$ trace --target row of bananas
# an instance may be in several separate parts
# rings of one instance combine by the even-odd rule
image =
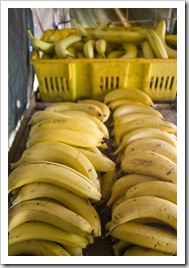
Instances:
[[[155,29],[145,29],[132,31],[132,30],[123,31],[115,30],[111,30],[109,22],[101,24],[91,31],[88,32],[81,24],[75,22],[76,33],[57,40],[56,35],[56,31],[47,37],[46,41],[36,39],[28,29],[28,31],[33,47],[37,50],[43,52],[42,58],[45,59],[86,58],[90,59],[99,58],[105,58],[109,59],[118,58],[134,58],[138,57],[147,58],[177,58],[177,50],[171,45],[176,43],[176,35],[166,35],[166,24],[165,20],[160,21]]]
[[[84,248],[93,243],[95,238],[101,236],[101,221],[95,206],[102,199],[100,173],[105,174],[111,172],[115,172],[116,165],[112,160],[105,155],[104,151],[107,147],[106,142],[109,138],[109,132],[105,124],[110,115],[110,109],[106,104],[96,100],[87,99],[76,102],[68,102],[58,103],[50,105],[43,110],[33,113],[28,123],[30,128],[25,150],[18,161],[10,164],[11,171],[9,175],[8,184],[10,201],[8,214],[9,242],[9,256],[21,255],[66,256],[82,256]]]
[[[109,198],[106,204],[111,209],[111,219],[106,225],[107,235],[111,236],[114,242],[113,247],[115,255],[134,256],[140,256],[144,255],[148,256],[173,255],[177,255],[177,152],[176,125],[164,119],[163,115],[159,112],[149,96],[140,90],[126,88],[109,91],[104,98],[104,103],[108,105],[112,114],[112,129],[111,134],[114,140],[112,144],[113,151],[112,155],[115,157],[115,161],[120,168],[120,173],[115,181],[111,183]]]

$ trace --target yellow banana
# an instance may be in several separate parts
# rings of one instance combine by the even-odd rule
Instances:
[[[43,143],[38,143],[31,147],[27,149],[26,148],[18,161],[10,164],[11,168],[11,169],[15,169],[17,167],[21,165],[29,162],[42,161],[56,162],[61,164],[66,165],[74,169],[82,174],[94,182],[97,187],[98,190],[99,188],[98,176],[94,167],[85,155],[82,153],[76,148],[66,144],[58,142],[41,142]]]
[[[94,99],[83,99],[85,100],[80,100],[77,102],[84,103],[93,104],[98,106],[101,109],[102,113],[102,117],[101,121],[104,122],[105,122],[109,119],[110,115],[110,110],[108,106],[108,104],[107,106],[104,102]]]
[[[116,169],[116,165],[113,160],[112,160],[107,156],[104,154],[98,155],[100,154],[95,153],[80,147],[77,147],[78,150],[85,155],[92,164],[94,167],[96,171],[104,172],[113,171]]]
[[[157,250],[175,255],[177,254],[177,236],[176,232],[171,229],[165,228],[161,226],[155,227],[142,224],[131,221],[123,224],[121,224],[115,227],[109,234],[115,238],[123,240],[129,242],[129,243],[153,249],[155,248]]]
[[[150,138],[157,138],[165,141],[169,143],[175,147],[177,147],[177,141],[173,135],[172,137],[172,133],[169,133],[163,130],[161,130],[157,128],[140,128],[131,131],[124,136],[118,148],[118,149],[113,152],[113,155],[116,155],[123,150],[132,142],[136,140],[149,137]]]
[[[99,39],[95,41],[95,47],[98,54],[103,58],[107,57],[106,56],[105,52],[106,53],[107,44],[106,40],[102,39]]]
[[[154,118],[148,117],[150,118],[144,118],[136,119],[126,123],[116,126],[114,132],[114,136],[116,140],[116,144],[118,144],[119,145],[122,139],[126,134],[135,129],[138,129],[142,127],[150,127],[155,128],[166,131],[166,132],[171,133],[175,133],[177,132],[177,128],[176,125],[168,121],[163,120],[159,118]]]
[[[166,34],[165,37],[165,43],[166,41],[167,45],[170,45],[176,48],[177,46],[177,35],[175,34]]]
[[[114,128],[115,128],[120,125],[123,124],[124,124],[131,121],[132,120],[134,120],[142,118],[157,118],[156,116],[148,114],[140,113],[128,113],[130,114],[125,114],[115,119],[113,125],[114,123]]]
[[[84,54],[86,58],[93,59],[95,56],[95,40],[91,39],[85,42],[83,50],[84,50]]]
[[[68,110],[80,110],[88,113],[101,119],[102,117],[102,112],[99,106],[92,104],[87,103],[73,102],[60,102],[51,105],[46,108],[45,107],[45,111],[58,112],[62,112]]]
[[[127,191],[125,195],[125,199],[136,198],[134,197],[145,196],[154,196],[162,198],[177,204],[177,186],[176,184],[164,181],[151,181],[149,182],[143,182],[139,183],[133,187],[132,187]]]
[[[30,29],[27,30],[27,31],[31,41],[32,45],[36,50],[41,51],[47,54],[53,54],[55,49],[55,44],[49,43],[42,40],[40,40],[34,37]]]
[[[138,51],[137,46],[131,43],[123,43],[122,45],[125,51],[125,54],[119,58],[125,59],[126,58],[136,58],[137,56]]]
[[[127,247],[128,247],[132,244],[126,241],[121,240],[117,240],[119,241],[115,241],[117,242],[113,244],[113,248],[115,256],[119,256],[123,255],[123,254]]]
[[[175,163],[177,163],[177,151],[176,147],[165,141],[157,138],[152,138],[146,137],[148,138],[144,138],[136,140],[130,143],[126,148],[124,152],[124,154],[128,155],[130,152],[140,150],[146,150],[155,152],[161,154],[165,156],[171,160]]]
[[[38,132],[33,135],[27,140],[26,147],[29,148],[34,145],[41,142],[62,142],[72,146],[90,147],[97,146],[101,146],[102,142],[103,144],[105,139],[97,137],[94,135],[82,132],[76,130],[66,129],[59,129],[55,128],[57,129],[50,129],[46,130],[46,129],[38,131]]]
[[[50,241],[38,239],[29,239],[31,240],[26,240],[18,242],[14,244],[8,246],[8,255],[11,256],[20,256],[24,255],[35,256],[71,256],[66,249],[65,249],[60,245],[57,243]]]
[[[109,59],[113,59],[123,57],[121,56],[125,55],[125,51],[123,50],[112,50],[114,51],[110,51],[107,55],[108,60]]]
[[[124,251],[123,256],[173,256],[175,255],[171,254],[160,251],[146,247],[138,246],[133,246],[125,250],[125,253]]]
[[[87,121],[90,120],[92,120],[104,134],[105,139],[109,139],[109,131],[107,127],[101,119],[103,118],[102,116],[100,120],[98,117],[94,116],[93,116],[87,112],[79,110],[66,110],[68,111],[63,111],[60,113],[66,116],[77,118],[79,120],[81,120],[81,118]]]
[[[26,222],[33,221],[38,221],[51,224],[63,229],[64,230],[76,234],[85,236],[93,234],[94,231],[90,224],[82,217],[71,210],[65,207],[61,204],[55,203],[48,200],[34,199],[36,200],[28,200],[20,203],[9,209],[8,214],[8,227],[10,232],[15,228],[21,224]]]
[[[143,55],[144,58],[148,58],[151,59],[155,58],[155,55],[152,48],[147,40],[143,40],[145,41],[141,42],[141,47]]]
[[[126,104],[132,104],[141,103],[141,102],[130,99],[124,98],[119,98],[121,99],[116,99],[108,103],[108,106],[112,112],[114,111],[119,107]]]
[[[60,113],[52,112],[43,110],[41,111],[37,111],[33,114],[32,115],[28,123],[29,126],[35,125],[35,124],[44,120],[55,119],[67,119],[71,118],[71,116],[62,114]]]
[[[75,247],[85,248],[87,246],[88,242],[86,238],[86,237],[68,232],[63,230],[63,229],[47,223],[43,223],[38,221],[32,221],[30,222],[26,222],[18,226],[10,232],[9,233],[9,245],[12,245],[19,242],[32,239],[38,239],[52,241],[60,244],[64,244],[68,246]]]
[[[142,174],[128,174],[124,176],[121,176],[123,177],[117,179],[112,186],[111,196],[107,203],[107,206],[111,206],[118,198],[122,196],[132,187],[138,184],[139,183],[146,181],[155,181],[160,180],[156,177],[154,177]]]
[[[165,41],[166,31],[166,24],[165,20],[161,20],[158,24],[156,28],[156,32],[160,38],[167,52],[169,58],[177,58],[177,52],[176,50],[171,48],[167,45]]]
[[[156,30],[150,29],[148,30],[147,30],[145,34],[147,39],[151,46],[156,57],[158,58],[162,58],[166,59],[168,58],[168,54],[164,45],[161,39],[157,33]]]
[[[109,31],[97,30],[97,29],[91,33],[95,40],[100,39],[104,39],[108,42],[119,42],[121,43],[126,42],[130,42],[130,43],[144,40],[145,37],[144,34],[136,31],[125,31],[107,30]]]
[[[34,182],[44,182],[53,183],[68,190],[72,191],[72,192],[84,197],[98,201],[100,200],[101,196],[100,192],[96,188],[93,182],[83,175],[75,170],[67,166],[52,162],[43,161],[34,162],[28,163],[18,167],[11,172],[9,176],[9,187],[8,191],[10,192],[14,189],[29,183]]]
[[[72,35],[68,36],[60,40],[56,43],[54,48],[55,50],[56,57],[60,59],[67,58],[68,56],[73,57],[75,57],[75,55],[69,52],[67,48],[73,44],[77,42],[81,41],[81,36],[77,35]]]
[[[107,104],[116,99],[125,98],[130,99],[141,102],[146,105],[151,106],[153,106],[153,102],[149,95],[148,95],[144,92],[138,89],[134,88],[117,88],[119,89],[114,89],[110,91],[107,93],[106,94],[104,98],[104,102]]]
[[[62,187],[52,184],[44,182],[33,182],[35,183],[30,183],[25,185],[20,189],[16,195],[11,198],[10,205],[13,206],[20,203],[21,202],[28,200],[40,198],[47,198],[53,200],[55,200],[61,203],[69,209],[76,213],[88,221],[93,228],[94,230],[94,236],[100,236],[101,234],[101,222],[98,214],[96,210],[92,204],[89,200],[74,193]]]
[[[162,180],[165,181],[171,182],[177,184],[177,164],[176,164],[168,158],[160,154],[151,151],[141,150],[136,150],[138,151],[131,152],[127,155],[123,155],[125,156],[121,162],[121,168],[124,172],[131,173],[135,173],[144,174],[157,177]]]
[[[144,113],[148,114],[153,115],[161,119],[163,119],[163,115],[159,111],[152,107],[148,106],[144,104],[134,103],[136,104],[128,104],[122,105],[116,109],[115,110],[113,113],[113,118],[114,120],[119,117],[126,114],[133,113]]]
[[[112,186],[117,179],[117,174],[116,170],[111,171],[107,172],[102,175],[102,184],[101,188],[102,200],[104,200],[106,201],[110,198],[111,194]]]
[[[177,230],[177,205],[172,202],[165,199],[153,196],[149,195],[151,196],[141,196],[125,200],[118,205],[117,205],[112,213],[111,225],[109,227],[109,232],[115,228],[116,226],[129,221],[140,218],[152,218],[157,219]]]
[[[78,120],[74,118],[71,118],[67,119],[48,119],[43,121],[36,124],[32,127],[31,128],[29,132],[29,136],[27,137],[31,137],[35,134],[42,130],[57,129],[68,129],[78,131],[83,133],[87,133],[91,135],[93,135],[100,139],[102,139],[104,138],[104,134],[100,131],[96,124],[91,120],[87,122],[87,121],[82,120],[78,121]]]
[[[63,245],[63,248],[72,256],[83,256],[83,252],[82,248],[74,247],[70,247]]]

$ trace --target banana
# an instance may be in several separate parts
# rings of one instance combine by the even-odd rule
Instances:
[[[144,174],[157,177],[162,180],[165,181],[171,182],[177,184],[177,164],[176,164],[168,158],[160,154],[150,151],[142,150],[138,150],[133,152],[129,153],[129,155],[125,155],[121,163],[121,168],[124,172],[131,173],[135,173]]]
[[[141,102],[146,105],[151,106],[153,106],[153,102],[149,95],[148,95],[144,92],[138,89],[134,88],[117,88],[119,89],[114,89],[110,91],[107,93],[106,94],[104,98],[104,103],[106,103],[107,104],[116,99],[125,98],[130,99]]]
[[[46,182],[54,184],[64,188],[86,198],[92,199],[98,201],[100,200],[101,196],[100,192],[96,188],[93,182],[83,175],[75,170],[67,166],[52,162],[43,161],[34,162],[28,163],[18,167],[11,172],[9,176],[8,189],[9,192],[14,189],[29,183],[34,182]]]
[[[111,206],[118,198],[122,196],[132,187],[138,184],[139,183],[147,181],[147,182],[151,181],[155,181],[160,180],[156,177],[154,177],[142,174],[128,174],[124,176],[121,176],[123,177],[117,179],[112,186],[111,196],[107,203],[107,206]]]
[[[58,112],[62,112],[68,110],[79,110],[84,111],[94,116],[95,116],[100,119],[102,118],[102,112],[99,106],[92,104],[88,103],[70,102],[60,102],[51,105],[45,108],[45,111]]]
[[[55,44],[49,43],[38,39],[34,37],[30,29],[28,29],[27,32],[30,38],[32,45],[36,50],[41,51],[47,54],[53,54],[55,50]]]
[[[161,20],[158,24],[156,28],[156,32],[160,38],[165,48],[169,58],[177,58],[177,52],[176,50],[171,48],[167,45],[165,41],[166,31],[166,24],[165,20]]]
[[[104,122],[105,122],[109,119],[110,115],[110,110],[108,106],[108,104],[107,106],[104,102],[96,100],[97,99],[85,99],[83,100],[78,100],[78,102],[83,103],[93,104],[98,106],[101,109],[102,113],[102,117],[101,121]]]
[[[120,256],[124,254],[121,254],[125,252],[123,251],[132,244],[126,241],[120,240],[117,241],[117,242],[113,244],[113,248],[115,256]]]
[[[67,48],[73,44],[82,40],[81,36],[77,35],[71,35],[69,36],[68,36],[62,39],[57,42],[56,43],[54,48],[56,56],[59,59],[63,59],[68,57],[66,56],[75,57],[75,55],[69,52]]]
[[[95,48],[98,54],[99,55],[101,56],[99,57],[106,58],[106,54],[107,44],[106,40],[102,39],[99,39],[95,41]]]
[[[169,143],[175,147],[177,147],[177,141],[173,135],[172,137],[172,133],[169,133],[163,130],[161,130],[157,128],[140,128],[131,131],[124,136],[117,150],[116,150],[111,154],[116,155],[123,150],[132,142],[136,140],[149,137],[150,138],[157,138],[165,141]]]
[[[172,202],[165,199],[153,196],[140,196],[135,198],[127,199],[125,200],[118,205],[117,205],[112,213],[111,225],[109,227],[109,232],[115,228],[116,226],[129,221],[140,218],[152,218],[157,219],[177,230],[177,205]]]
[[[71,191],[59,186],[52,184],[44,182],[33,182],[35,183],[30,183],[23,186],[16,195],[17,196],[14,196],[10,202],[11,206],[14,206],[19,203],[28,200],[40,198],[49,198],[53,200],[55,200],[61,203],[69,209],[76,213],[88,221],[93,228],[94,230],[94,236],[100,236],[101,234],[101,222],[98,214],[96,210],[89,200],[76,194],[71,192]]]
[[[85,57],[91,59],[95,58],[95,40],[91,39],[89,39],[89,40],[85,42],[84,46],[83,50],[84,48],[84,53]]]
[[[80,41],[78,42],[77,42],[71,45],[69,48],[74,48],[75,52],[75,53],[80,52],[80,53],[83,52],[84,42]]]
[[[163,120],[159,118],[154,118],[148,117],[150,118],[144,118],[136,119],[126,123],[116,126],[115,130],[114,131],[114,136],[117,144],[119,145],[123,137],[129,132],[133,130],[138,129],[142,127],[150,127],[155,128],[166,131],[166,132],[171,133],[175,133],[177,132],[177,128],[176,125],[168,121]]]
[[[87,134],[93,135],[100,139],[102,139],[104,138],[104,134],[100,131],[96,124],[91,120],[90,119],[90,123],[86,121],[82,120],[79,121],[75,118],[70,118],[68,119],[48,119],[43,121],[36,124],[30,129],[28,137],[31,137],[36,134],[40,131],[42,130],[57,129],[68,129],[84,133],[89,133]]]
[[[133,244],[158,250],[162,252],[169,253],[175,255],[177,254],[177,236],[175,231],[171,229],[164,228],[159,226],[158,227],[150,226],[131,221],[123,224],[121,224],[115,227],[109,234],[115,238],[123,240]]]
[[[18,242],[14,244],[8,246],[8,255],[11,256],[29,255],[32,256],[71,256],[66,249],[65,249],[60,245],[57,243],[45,240],[37,239],[29,239],[31,240],[26,240]]]
[[[66,110],[68,111],[63,111],[60,113],[66,116],[77,118],[79,121],[81,118],[87,121],[88,120],[92,120],[104,134],[105,139],[109,139],[109,131],[107,127],[104,123],[103,121],[98,118],[86,112],[77,110]]]
[[[48,119],[48,120],[51,119],[67,119],[71,118],[71,116],[59,113],[53,112],[43,110],[41,111],[37,111],[33,114],[32,115],[28,123],[29,127],[30,126],[36,125],[35,124]]]
[[[10,232],[9,233],[9,245],[12,245],[19,242],[32,239],[37,239],[46,240],[54,242],[68,246],[75,247],[85,248],[88,244],[86,237],[72,233],[66,231],[61,228],[58,227],[50,224],[37,221],[32,221],[30,222],[26,222],[18,226]]]
[[[111,22],[109,21],[104,21],[106,22],[101,22],[97,25],[93,31],[102,30],[107,31],[109,28],[111,24]]]
[[[124,251],[123,256],[173,256],[175,255],[171,254],[160,251],[146,247],[138,246],[133,246],[125,250],[125,253]]]
[[[155,58],[155,55],[152,48],[147,40],[143,40],[145,41],[141,42],[141,47],[143,55],[144,58],[148,58],[151,59]]]
[[[28,200],[20,203],[9,209],[8,214],[8,227],[10,232],[15,228],[21,224],[25,222],[34,221],[38,221],[48,223],[56,226],[63,229],[68,232],[80,235],[85,236],[93,234],[93,229],[89,223],[82,217],[77,214],[71,210],[65,207],[61,204],[55,203],[48,200],[34,199],[36,200]]]
[[[115,110],[113,113],[113,118],[114,120],[119,117],[126,114],[133,113],[144,113],[155,116],[161,119],[163,119],[163,115],[159,111],[152,107],[148,106],[144,104],[140,104],[135,103],[137,104],[128,104],[122,105],[116,109]]]
[[[125,51],[125,54],[119,58],[122,58],[120,59],[131,58],[136,58],[137,56],[138,51],[137,46],[131,43],[123,43],[122,45]]]
[[[94,135],[78,131],[69,129],[47,129],[49,130],[44,129],[39,131],[30,137],[28,139],[26,145],[27,149],[34,145],[41,142],[62,142],[72,146],[91,147],[98,146],[96,147],[101,146],[102,143],[104,143],[104,138],[100,138],[95,136]]]
[[[167,44],[168,45],[172,46],[176,48],[177,48],[177,35],[175,34],[166,34],[165,37],[165,41]]]
[[[145,37],[146,36],[142,33],[135,31],[126,31],[108,30],[109,31],[97,30],[96,28],[96,30],[92,32],[92,34],[93,38],[97,40],[99,39],[103,39],[107,41],[108,42],[117,42],[121,43],[128,42],[130,43],[134,42],[143,41]]]
[[[121,56],[125,55],[125,50],[124,50],[118,49],[120,50],[115,50],[111,51],[107,54],[107,58],[109,59],[113,59],[123,57]]]
[[[132,120],[143,118],[157,118],[156,116],[148,114],[142,113],[128,113],[130,114],[125,114],[115,119],[113,125],[114,123],[114,128],[115,128],[119,125],[129,122]]]
[[[72,256],[83,256],[82,248],[74,247],[70,247],[63,245],[62,245],[65,250]]]
[[[96,171],[94,167],[85,155],[82,153],[76,148],[63,143],[57,142],[41,142],[43,143],[38,143],[31,147],[27,149],[26,148],[18,161],[14,163],[10,163],[10,165],[11,169],[15,169],[17,167],[21,165],[29,162],[42,161],[56,162],[61,164],[66,165],[74,169],[82,174],[94,182],[94,183],[97,187],[97,189],[100,189],[99,186],[98,176]]]
[[[108,105],[109,109],[113,112],[114,111],[119,107],[122,105],[128,104],[132,104],[141,103],[141,102],[130,99],[124,98],[119,98],[121,99],[116,99],[108,103]]]
[[[105,172],[114,171],[116,169],[116,165],[113,160],[112,160],[107,156],[104,154],[102,154],[100,155],[85,149],[86,148],[77,147],[78,150],[85,155],[92,164],[96,171]]]
[[[145,196],[149,195],[159,197],[165,199],[174,203],[177,204],[177,185],[169,182],[161,181],[151,181],[149,182],[142,182],[132,187],[127,191],[125,195],[125,199],[129,199],[141,196]]]
[[[177,163],[177,151],[176,147],[175,147],[169,143],[160,139],[155,138],[151,138],[147,137],[148,138],[139,139],[132,142],[127,146],[124,152],[125,155],[128,155],[130,152],[138,150],[146,150],[155,152],[161,154],[165,156],[171,160],[175,163]]]
[[[122,196],[115,200],[111,208],[111,213],[113,213],[115,209],[118,205],[124,201],[125,201],[126,197],[125,199],[125,194],[122,195]]]
[[[107,172],[102,175],[102,184],[101,188],[102,200],[103,200],[107,201],[110,197],[111,196],[111,192],[112,186],[117,179],[117,174],[116,170],[111,171]]]
[[[83,25],[75,20],[77,19],[72,18],[72,21],[74,25],[75,29],[77,33],[77,35],[81,36],[82,37],[88,37],[88,33],[86,29],[82,26]]]
[[[149,29],[145,32],[145,34],[147,39],[152,48],[154,53],[157,58],[161,58],[166,59],[168,58],[168,54],[164,45],[164,44],[159,36],[156,31],[157,30]]]

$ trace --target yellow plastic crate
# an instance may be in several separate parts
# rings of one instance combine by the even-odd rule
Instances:
[[[78,99],[87,98],[92,98],[100,100],[103,100],[105,94],[112,89],[130,87],[137,88],[147,93],[151,97],[153,101],[170,101],[175,99],[177,90],[177,59],[147,59],[143,58],[127,59],[40,59],[39,54],[40,53],[34,52],[31,57],[31,62],[33,65],[39,84],[39,89],[41,100],[45,102],[70,101],[74,101]],[[62,30],[58,30],[55,39],[56,41],[69,35],[76,33],[74,29],[64,29]],[[47,30],[42,39],[45,40],[52,31]]]

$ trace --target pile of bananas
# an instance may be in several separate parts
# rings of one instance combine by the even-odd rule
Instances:
[[[140,57],[145,58],[177,58],[177,52],[176,48],[177,42],[177,35],[166,34],[166,24],[165,20],[160,21],[155,29],[146,28],[138,30],[124,30],[120,31],[115,28],[112,30],[109,22],[102,23],[94,29],[90,31],[88,31],[80,24],[75,21],[75,27],[76,33],[59,39],[56,38],[56,31],[47,37],[45,41],[36,39],[28,29],[28,31],[33,47],[38,51],[43,52],[42,59],[63,59],[70,58],[74,59],[81,58],[93,59],[95,58],[110,59],[119,58],[123,59]]]
[[[113,131],[110,133],[114,136],[113,149],[113,155],[121,172],[117,179],[111,184],[111,193],[107,203],[111,210],[111,219],[106,225],[107,235],[110,235],[116,240],[113,246],[115,255],[176,255],[177,253],[177,148],[176,150],[177,142],[176,136],[177,128],[175,124],[164,120],[163,116],[156,108],[150,97],[140,90],[134,89],[120,88],[107,93],[104,98],[104,103],[108,105],[112,113],[112,121]]]
[[[109,91],[105,96],[103,102],[93,99],[79,100],[75,102],[60,102],[48,105],[44,110],[40,110],[33,113],[28,123],[29,133],[25,149],[20,158],[15,162],[10,164],[11,170],[8,181],[9,191],[9,209],[8,213],[9,235],[9,255],[77,256],[82,256],[84,249],[102,235],[102,223],[97,208],[101,203],[110,208],[110,217],[105,226],[107,236],[112,238],[114,252],[116,256],[162,255],[169,256],[177,255],[177,150],[176,125],[164,119],[163,114],[159,112],[152,100],[147,94],[140,90],[132,88],[120,88]]]
[[[106,142],[109,137],[109,133],[105,123],[108,119],[110,115],[110,109],[106,104],[96,100],[87,99],[76,102],[68,102],[58,103],[50,105],[43,110],[35,112],[31,117],[29,124],[30,128],[29,135],[24,152],[18,161],[11,164],[11,171],[8,182],[10,201],[8,214],[9,234],[9,255],[34,255],[53,256],[57,255],[72,256],[81,256],[84,248],[93,243],[95,238],[101,236],[101,221],[95,207],[101,198],[101,182],[99,178],[101,173],[105,174],[111,172],[115,172],[116,164],[103,153],[107,146]]]

